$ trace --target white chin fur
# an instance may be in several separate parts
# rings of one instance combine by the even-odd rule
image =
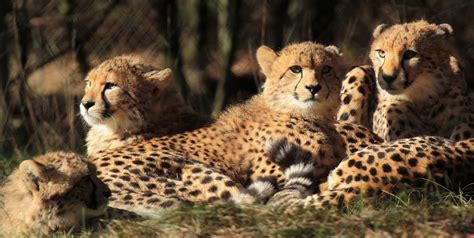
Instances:
[[[303,110],[308,110],[312,108],[317,102],[315,100],[307,101],[300,101],[294,98],[292,98],[294,104],[299,108]],[[317,99],[317,96],[316,97]]]
[[[82,117],[86,122],[88,125],[92,126],[100,124],[102,120],[97,117],[95,117],[89,113],[88,113],[86,109],[81,105],[80,108],[80,113]]]
[[[399,98],[405,98],[415,102],[421,102],[429,98],[430,95],[433,96],[437,95],[442,90],[440,82],[434,81],[438,79],[433,75],[428,73],[424,73],[417,76],[411,85],[404,89],[398,90],[394,90],[388,91],[384,89],[381,90],[385,96],[389,96]],[[379,86],[380,81],[377,85]]]

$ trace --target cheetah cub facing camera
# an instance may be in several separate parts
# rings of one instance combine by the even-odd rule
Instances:
[[[54,152],[23,161],[17,169],[13,171],[0,188],[0,193],[4,195],[3,202],[4,206],[0,210],[0,233],[11,235],[32,232],[48,233],[58,231],[66,232],[78,225],[85,219],[98,216],[104,214],[107,203],[107,199],[110,195],[110,190],[95,176],[95,167],[83,157],[74,153]]]
[[[80,111],[83,118],[91,127],[86,139],[88,155],[95,155],[99,150],[113,149],[149,138],[155,135],[168,135],[182,132],[200,127],[207,123],[207,119],[202,117],[186,106],[177,93],[170,84],[172,73],[170,69],[159,70],[142,62],[140,58],[129,55],[125,55],[106,60],[87,74],[85,92],[80,105]]]

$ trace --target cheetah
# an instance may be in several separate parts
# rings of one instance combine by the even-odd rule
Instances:
[[[290,210],[300,207],[319,209],[329,206],[341,206],[360,195],[373,195],[378,192],[390,192],[408,187],[420,187],[428,181],[432,181],[453,188],[462,187],[472,183],[474,179],[474,138],[464,140],[456,142],[442,137],[428,136],[417,137],[388,142],[376,145],[371,145],[345,158],[335,169],[330,172],[325,188],[320,188],[320,192],[310,196],[312,178],[306,172],[310,164],[306,164],[306,167],[300,166],[300,170],[294,170],[283,189],[278,192],[269,200],[268,204],[285,207]],[[290,154],[284,151],[276,153],[284,155],[274,158],[284,163],[288,156],[299,156],[301,161],[304,157],[305,151]],[[285,146],[286,151],[302,150],[298,146],[291,144]],[[283,146],[275,145],[277,149]]]
[[[200,127],[208,122],[207,118],[199,115],[182,103],[176,92],[169,87],[169,83],[171,76],[171,70],[167,69],[159,71],[151,66],[147,65],[138,57],[129,55],[124,55],[107,60],[91,71],[86,78],[86,86],[85,93],[80,106],[81,114],[84,120],[92,126],[87,138],[88,153],[90,157],[99,150],[110,149],[115,149],[144,140],[153,136],[174,134]],[[184,201],[175,196],[165,196],[147,191],[147,192],[135,194],[142,202],[135,204],[133,212],[139,215],[154,218],[162,208],[176,207]],[[243,203],[254,203],[264,199],[272,194],[274,186],[271,182],[263,179],[252,184],[234,200]],[[131,195],[131,191],[117,191],[111,199],[113,204],[114,199],[127,200]],[[204,167],[200,164],[195,164],[194,169],[210,172],[209,168]],[[130,203],[116,204],[113,208],[127,209]],[[143,201],[154,206],[141,206]],[[166,185],[172,184],[173,180]]]
[[[146,209],[153,206],[153,202],[136,194],[158,194],[166,198],[167,196],[183,198],[188,201],[227,200],[240,196],[243,187],[262,178],[275,178],[280,185],[284,180],[283,171],[264,154],[266,141],[285,137],[311,151],[311,157],[317,165],[314,170],[314,178],[325,178],[331,169],[337,165],[346,153],[346,148],[360,146],[367,146],[370,141],[377,141],[376,136],[360,126],[353,126],[347,123],[335,124],[334,120],[339,98],[342,58],[337,48],[333,46],[324,46],[311,42],[305,42],[287,46],[278,53],[263,45],[257,51],[257,58],[263,73],[267,78],[262,92],[245,102],[231,107],[221,114],[215,122],[205,127],[188,132],[155,138],[114,150],[105,150],[91,157],[98,169],[99,177],[112,189],[111,206],[129,210],[141,206]],[[120,197],[114,195],[121,193]]]
[[[457,61],[452,55],[454,50],[448,38],[452,35],[453,29],[449,24],[434,25],[422,20],[420,21],[390,26],[380,25],[374,30],[370,56],[374,68],[367,66],[356,67],[346,75],[341,92],[341,105],[338,115],[338,120],[357,123],[372,129],[378,135],[387,141],[424,135],[440,136],[458,141],[474,136],[474,107],[472,98],[468,94],[468,90],[464,76]]]
[[[63,152],[51,152],[22,162],[7,178],[0,188],[0,193],[4,195],[3,202],[4,206],[0,211],[0,232],[11,235],[38,231],[46,233],[60,231],[65,232],[69,231],[76,226],[80,226],[83,219],[99,216],[105,213],[105,208],[107,204],[107,199],[110,195],[110,190],[96,177],[94,165],[82,156],[73,153]]]
[[[208,123],[208,119],[196,113],[185,104],[170,84],[172,71],[168,69],[159,70],[143,62],[139,57],[131,55],[123,55],[105,61],[89,72],[85,79],[86,83],[85,92],[80,105],[80,112],[82,117],[91,127],[86,138],[87,154],[92,155],[101,150],[117,148],[150,138],[155,135],[166,135],[178,133],[198,128]]]

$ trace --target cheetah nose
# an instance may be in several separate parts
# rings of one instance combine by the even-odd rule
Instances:
[[[387,75],[383,74],[382,77],[385,82],[389,85],[393,83],[394,80],[395,82],[396,76],[394,75]]]
[[[96,104],[95,103],[94,101],[82,101],[81,103],[84,107],[86,110],[87,110]]]
[[[306,90],[307,88],[313,96],[321,90],[323,88],[318,84],[314,85],[309,85],[305,86]]]

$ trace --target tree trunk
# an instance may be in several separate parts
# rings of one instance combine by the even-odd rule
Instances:
[[[184,99],[187,99],[188,93],[188,89],[187,85],[186,80],[182,71],[182,61],[180,51],[180,28],[177,21],[178,19],[178,9],[175,0],[152,0],[151,2],[157,14],[157,25],[159,32],[164,34],[167,41],[167,46],[166,59],[167,63],[173,71],[174,77],[174,81],[178,91]]]
[[[228,102],[228,97],[235,83],[232,76],[231,67],[234,59],[236,48],[236,43],[239,27],[239,16],[241,4],[241,0],[229,0],[225,1],[221,1],[225,10],[219,12],[219,43],[223,57],[225,61],[222,68],[221,77],[218,83],[215,94],[212,115],[215,118]]]

